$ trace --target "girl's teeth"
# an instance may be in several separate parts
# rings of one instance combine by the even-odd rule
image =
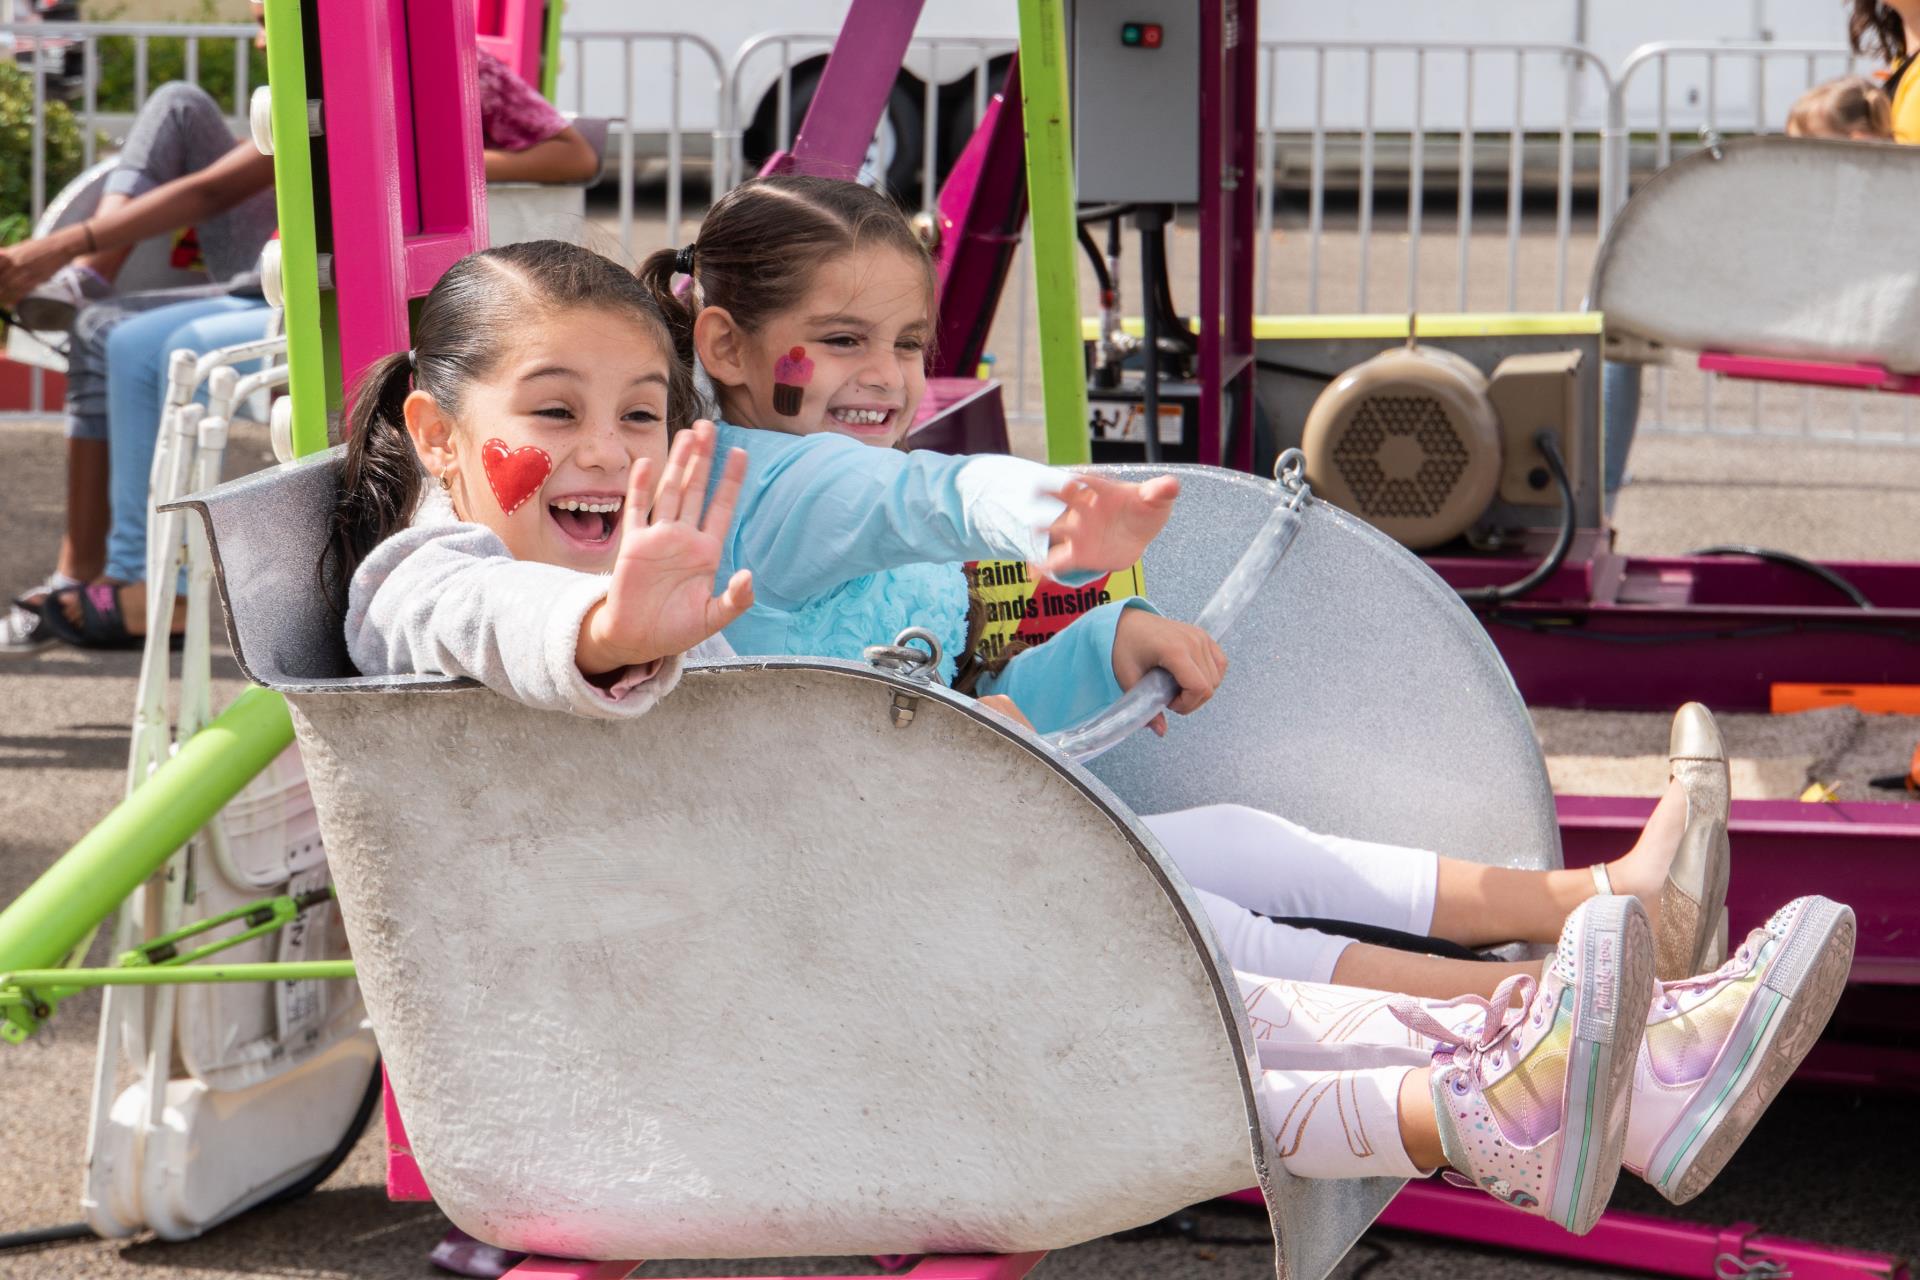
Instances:
[[[889,411],[879,410],[864,410],[846,409],[836,411],[835,416],[840,420],[850,425],[880,425],[886,421]]]
[[[564,499],[551,504],[555,509],[567,511],[577,511],[603,514],[617,512],[623,503],[619,500],[586,500]]]

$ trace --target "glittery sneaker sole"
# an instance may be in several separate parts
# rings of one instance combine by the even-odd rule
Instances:
[[[1577,1236],[1589,1232],[1607,1207],[1617,1177],[1627,1129],[1631,1087],[1654,981],[1653,937],[1648,917],[1636,899],[1625,896],[1595,901],[1583,945],[1581,982],[1568,1064],[1567,1097],[1582,1102],[1567,1109],[1569,1122],[1582,1115],[1585,1123],[1563,1125],[1551,1217]]]
[[[1649,1179],[1667,1200],[1679,1205],[1696,1197],[1722,1170],[1819,1037],[1845,987],[1854,951],[1856,924],[1852,909],[1822,897],[1808,903],[1780,944],[1786,953],[1776,958],[1743,1013],[1711,1074],[1648,1164]]]

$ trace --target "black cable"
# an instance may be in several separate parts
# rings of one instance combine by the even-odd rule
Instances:
[[[1079,208],[1076,214],[1077,220],[1083,222],[1094,222],[1121,217],[1134,212],[1137,206],[1131,203],[1110,203],[1099,205],[1090,205]]]
[[[1526,595],[1550,578],[1563,565],[1571,546],[1576,525],[1575,502],[1571,482],[1551,432],[1543,429],[1535,435],[1534,442],[1545,460],[1548,469],[1559,490],[1561,499],[1561,526],[1550,554],[1528,574],[1509,584],[1458,590],[1459,598],[1470,604],[1498,604]]]
[[[1138,216],[1142,239],[1143,312],[1145,365],[1144,376],[1144,426],[1143,437],[1146,463],[1157,465],[1162,461],[1159,438],[1160,318],[1158,307],[1154,302],[1156,279],[1164,273],[1162,254],[1165,245],[1154,235],[1154,226],[1161,215],[1159,210],[1142,210]]]
[[[316,1189],[344,1163],[364,1133],[382,1096],[383,1082],[380,1059],[376,1056],[365,1092],[343,1138],[316,1168],[296,1182],[265,1200],[258,1207],[277,1205],[300,1198]]]
[[[1098,284],[1103,301],[1112,293],[1112,279],[1103,256],[1085,222],[1078,222],[1076,226],[1078,240],[1091,262]]]
[[[1870,610],[1875,607],[1859,589],[1828,567],[1788,552],[1747,544],[1717,544],[1687,552],[1688,556],[1702,557],[1741,556],[1754,558],[1788,567],[1815,577],[1843,594],[1860,609]]]
[[[1167,264],[1169,260],[1166,244],[1166,227],[1172,216],[1171,207],[1158,210],[1160,216],[1153,231],[1160,268],[1157,279],[1152,287],[1150,298],[1143,300],[1143,308],[1158,309],[1164,341],[1171,347],[1178,348],[1188,361],[1197,354],[1198,337],[1174,304]]]
[[[94,1237],[95,1233],[86,1222],[77,1222],[58,1226],[33,1229],[0,1235],[0,1252],[15,1249],[28,1248],[47,1244]]]
[[[1266,358],[1256,358],[1255,365],[1260,369],[1285,375],[1306,378],[1324,382],[1330,382],[1341,376],[1346,371],[1330,372]]]

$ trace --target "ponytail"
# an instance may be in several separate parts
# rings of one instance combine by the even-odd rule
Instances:
[[[320,566],[321,584],[330,605],[344,618],[346,610],[346,587],[359,563],[382,541],[408,525],[421,492],[423,471],[404,421],[404,403],[412,387],[410,353],[400,352],[383,357],[368,369],[358,386],[349,420],[345,462],[327,545]]]
[[[681,260],[685,250],[662,249],[648,256],[635,273],[665,321],[678,362],[691,369],[695,358],[693,328],[699,305],[692,291],[692,271],[682,269],[692,265]],[[673,280],[678,273],[688,275],[688,290],[684,293],[676,293]]]

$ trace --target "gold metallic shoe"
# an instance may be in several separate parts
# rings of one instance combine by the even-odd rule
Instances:
[[[1730,783],[1723,742],[1709,711],[1700,703],[1687,703],[1676,712],[1670,734],[1670,772],[1683,786],[1687,802],[1686,821],[1678,850],[1661,891],[1656,939],[1656,974],[1662,982],[1672,982],[1717,969],[1726,956],[1722,921],[1729,878],[1728,818]]]

